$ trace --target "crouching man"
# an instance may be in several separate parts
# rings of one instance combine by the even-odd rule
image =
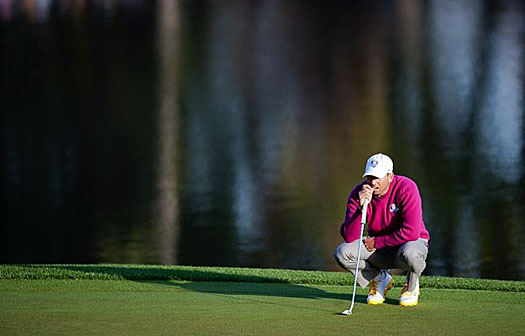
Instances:
[[[400,269],[408,274],[398,303],[403,306],[417,306],[420,292],[419,285],[419,277],[425,268],[428,249],[429,234],[425,227],[423,220],[421,199],[418,188],[414,181],[405,176],[393,175],[393,162],[387,155],[379,153],[372,156],[367,160],[364,176],[365,180],[354,187],[348,198],[345,219],[339,230],[345,242],[338,246],[334,254],[336,260],[342,268],[354,273],[358,262],[358,283],[364,289],[370,282],[370,290],[367,299],[367,303],[373,305],[382,304],[388,291],[393,286],[394,280],[388,270]],[[359,242],[360,228],[361,208],[365,199],[369,200],[367,213],[368,223],[368,236]],[[358,246],[361,250],[360,259],[357,262]]]

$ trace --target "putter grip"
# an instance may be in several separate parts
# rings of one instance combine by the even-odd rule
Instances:
[[[366,224],[367,218],[367,209],[369,201],[368,199],[365,199],[363,203],[363,205],[361,213],[362,213],[361,218],[361,224]]]

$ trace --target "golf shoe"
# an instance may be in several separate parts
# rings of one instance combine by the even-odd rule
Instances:
[[[393,287],[394,280],[387,271],[382,270],[374,279],[370,281],[370,289],[369,294],[367,298],[367,304],[374,305],[382,304],[385,301],[385,297],[389,289]]]
[[[406,281],[401,292],[401,295],[399,300],[399,304],[402,306],[415,306],[418,304],[418,300],[420,293],[419,287],[419,283],[417,283],[416,288],[412,291],[408,291],[409,285]]]

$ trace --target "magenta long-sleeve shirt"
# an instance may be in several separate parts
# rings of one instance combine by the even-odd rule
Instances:
[[[422,214],[422,203],[418,188],[415,182],[407,177],[396,175],[390,185],[388,191],[382,197],[374,196],[369,204],[367,214],[369,236],[376,237],[375,244],[377,249],[389,246],[396,246],[404,243],[408,241],[413,241],[420,238],[429,239],[429,234],[424,224]],[[365,182],[362,182],[354,187],[348,198],[346,214],[344,223],[341,225],[340,232],[344,240],[348,243],[360,238],[360,231],[361,211],[359,205],[359,198],[358,194]]]

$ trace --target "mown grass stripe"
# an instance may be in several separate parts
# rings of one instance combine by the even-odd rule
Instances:
[[[347,272],[307,271],[278,269],[219,267],[181,266],[115,264],[84,265],[80,264],[20,264],[18,265],[0,265],[0,279],[82,279],[105,280],[170,280],[236,282],[276,283],[324,285],[352,285],[353,277]],[[422,287],[431,288],[502,291],[525,292],[525,281],[513,281],[432,276],[422,276],[420,283]],[[396,276],[396,286],[402,286],[405,277]]]

